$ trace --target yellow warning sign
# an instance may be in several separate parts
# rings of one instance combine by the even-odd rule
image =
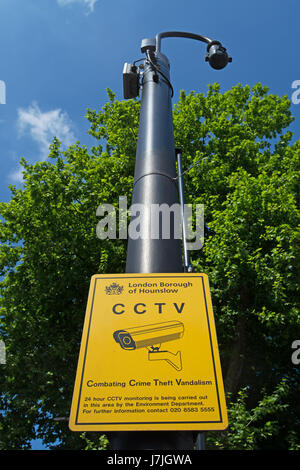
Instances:
[[[82,337],[69,424],[72,431],[166,430],[222,430],[227,428],[227,413],[216,333],[208,280],[205,274],[185,273],[181,274],[136,274],[96,275],[92,277]]]

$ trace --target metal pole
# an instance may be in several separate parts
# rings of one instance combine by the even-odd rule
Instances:
[[[184,269],[186,273],[192,270],[189,253],[187,246],[187,242],[186,223],[184,211],[185,209],[185,200],[184,185],[182,171],[182,153],[181,149],[176,149],[177,161],[178,183],[179,192],[179,196],[181,208],[182,230],[183,247],[184,261]]]
[[[142,52],[146,53],[147,59],[144,64],[143,82],[138,141],[136,156],[135,174],[131,206],[140,210],[144,214],[139,214],[141,231],[145,231],[142,237],[132,238],[129,233],[126,268],[126,273],[176,273],[183,271],[180,238],[176,236],[176,219],[170,220],[170,235],[167,239],[159,228],[158,232],[153,238],[151,219],[151,209],[156,205],[164,205],[171,209],[174,204],[178,204],[178,189],[176,183],[176,169],[171,98],[173,93],[173,89],[170,82],[170,65],[166,56],[160,52],[161,38],[180,37],[198,40],[207,44],[207,54],[206,59],[214,69],[223,69],[231,59],[219,41],[213,41],[209,38],[197,34],[174,31],[157,34],[155,39],[143,39],[142,44]],[[114,432],[111,438],[111,449],[116,450],[193,450],[193,437],[196,433],[189,431],[160,431],[154,432],[148,431]],[[127,99],[137,96],[138,83],[135,66],[126,64],[125,73],[129,81],[125,87]],[[197,439],[196,448],[202,448],[203,435],[199,434]],[[184,201],[182,178],[179,187],[181,201]],[[185,266],[188,261],[188,255],[185,244]],[[180,168],[180,178],[182,173]]]
[[[171,220],[170,239],[163,239],[161,232],[156,239],[151,233],[156,227],[150,226],[151,209],[156,205],[167,204],[170,209],[173,204],[178,203],[178,193],[176,181],[176,170],[170,86],[161,76],[158,77],[152,66],[146,61],[144,70],[138,141],[136,155],[135,174],[132,197],[132,205],[141,204],[144,212],[142,217],[143,229],[147,231],[143,238],[133,239],[129,236],[127,254],[126,273],[135,273],[183,272],[180,240],[172,237],[173,228]],[[163,54],[157,53],[152,59],[169,80],[169,62]]]
[[[176,171],[170,84],[162,76],[158,77],[150,62],[146,61],[144,70],[138,142],[136,156],[135,176],[133,188],[132,204],[142,204],[146,214],[143,223],[147,224],[147,214],[153,204],[166,204],[170,207],[174,204],[178,204],[178,190],[176,182]],[[183,272],[181,246],[181,239],[175,239],[174,232],[171,227],[169,239],[163,239],[161,232],[156,240],[151,237],[150,226],[147,235],[144,239],[128,239],[126,273],[170,273]],[[131,449],[140,450],[170,450],[174,449],[187,450],[193,449],[193,432],[179,431],[138,432],[132,431],[130,432],[117,432],[112,434],[111,445],[112,449],[125,450]],[[169,81],[169,61],[162,53],[158,52],[152,58]]]

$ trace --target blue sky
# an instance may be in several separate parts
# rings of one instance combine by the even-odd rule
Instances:
[[[86,108],[99,109],[107,102],[106,88],[110,87],[116,94],[118,99],[122,99],[122,71],[124,62],[130,62],[141,57],[140,46],[142,38],[155,36],[158,31],[179,30],[198,33],[221,40],[233,57],[233,62],[224,71],[214,71],[204,62],[205,46],[198,42],[185,39],[164,39],[161,48],[171,61],[171,78],[175,90],[174,103],[178,98],[179,90],[206,92],[208,83],[219,82],[223,92],[238,83],[253,85],[258,82],[270,87],[270,92],[292,97],[294,82],[300,89],[299,50],[299,21],[300,5],[298,0],[215,0],[209,3],[198,0],[154,0],[147,2],[131,0],[0,0],[0,176],[0,200],[7,202],[10,198],[9,184],[21,185],[21,178],[19,160],[23,156],[31,163],[47,158],[49,144],[54,134],[67,146],[78,140],[83,144],[92,145],[92,138],[87,135],[88,123],[84,117]],[[292,104],[292,111],[296,119],[292,127],[297,140],[299,135],[300,104]]]
[[[253,85],[259,82],[269,87],[271,93],[297,98],[291,107],[295,120],[291,128],[294,133],[294,140],[299,139],[300,103],[300,92],[299,45],[300,0],[217,0],[206,2],[199,0],[152,0],[148,2],[136,0],[0,0],[0,201],[9,201],[10,195],[9,184],[21,185],[19,160],[23,156],[31,163],[47,159],[48,146],[54,134],[67,146],[78,140],[89,147],[93,144],[92,138],[87,135],[88,123],[84,116],[87,108],[100,109],[107,100],[106,87],[112,88],[118,99],[123,99],[122,82],[123,64],[141,58],[140,47],[141,40],[162,31],[177,30],[199,33],[221,41],[234,59],[223,71],[214,71],[204,62],[205,46],[198,42],[185,39],[166,39],[162,41],[162,50],[168,57],[171,63],[171,78],[175,93],[173,98],[176,103],[180,89],[206,93],[208,83],[220,82],[222,92],[239,83]]]

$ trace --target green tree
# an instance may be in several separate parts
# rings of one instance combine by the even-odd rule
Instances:
[[[292,142],[292,133],[287,130],[293,119],[288,98],[270,94],[268,89],[259,84],[252,88],[239,85],[222,94],[218,84],[209,86],[207,95],[182,92],[174,108],[174,128],[176,145],[183,148],[187,202],[205,204],[205,219],[216,234],[208,238],[202,252],[191,252],[195,270],[209,274],[226,392],[228,397],[230,427],[225,433],[207,433],[208,448],[230,449],[299,448],[300,408],[297,395],[300,383],[299,367],[291,362],[291,343],[300,337],[297,282],[299,277],[299,169],[300,141]],[[120,273],[125,271],[126,240],[100,240],[96,237],[97,207],[102,203],[118,204],[120,195],[127,196],[129,203],[132,189],[140,104],[138,100],[118,101],[109,90],[109,102],[99,111],[87,110],[91,134],[95,139],[95,146],[89,150],[78,143],[63,152],[57,139],[53,139],[48,161],[30,165],[22,158],[24,181],[22,189],[11,188],[12,195],[9,203],[1,203],[0,254],[1,286],[0,337],[6,344],[7,363],[0,366],[0,449],[26,449],[33,438],[41,438],[49,447],[67,449],[104,448],[106,441],[97,434],[82,435],[70,432],[66,421],[56,420],[69,414],[86,303],[91,275],[98,273]]]

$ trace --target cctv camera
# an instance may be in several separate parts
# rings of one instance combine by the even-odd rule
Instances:
[[[226,48],[223,47],[219,41],[212,41],[207,45],[207,50],[208,54],[206,56],[205,60],[208,61],[212,68],[218,70],[222,69],[226,66],[228,62],[232,62],[232,58],[228,56],[226,49]]]
[[[169,321],[160,323],[130,328],[116,331],[113,333],[113,337],[123,350],[133,350],[144,347],[148,349],[148,357],[149,361],[163,360],[173,367],[177,370],[182,370],[181,352],[179,351],[175,354],[166,350],[162,351],[160,349],[161,343],[179,339],[183,336],[184,330],[184,325],[178,321]]]
[[[113,333],[113,336],[116,342],[119,343],[122,348],[126,350],[132,350],[145,347],[151,347],[155,345],[181,338],[184,331],[184,327],[182,323],[178,321],[170,321],[161,323],[130,328],[122,330],[118,330]]]

